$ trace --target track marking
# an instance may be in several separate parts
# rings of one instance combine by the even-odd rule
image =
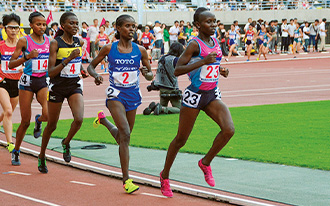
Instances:
[[[238,197],[231,196],[229,195],[225,195],[213,192],[209,192],[204,190],[199,189],[195,189],[188,187],[175,184],[171,184],[172,189],[176,190],[183,193],[192,195],[200,197],[213,198],[219,200],[226,201],[233,204],[255,206],[276,206],[272,204],[256,201],[258,200],[250,200]],[[85,170],[89,170],[99,174],[115,177],[121,178],[123,173],[115,171],[89,165],[75,161],[71,161],[69,165],[73,167]],[[134,182],[151,185],[155,187],[160,187],[159,181],[134,175],[129,175],[137,181]],[[64,165],[68,165],[63,159],[55,156],[47,155],[46,159]],[[39,155],[39,152],[21,146],[21,151],[25,153],[30,154],[36,157]],[[4,141],[0,140],[0,144],[4,146],[8,144]]]
[[[148,193],[139,193],[142,195],[150,196],[154,197],[163,198],[167,199],[167,197],[159,195]]]
[[[70,181],[71,183],[84,185],[91,186],[95,186],[95,184],[88,183],[76,181]]]
[[[27,176],[31,175],[32,174],[19,172],[13,171],[9,171],[7,172],[2,173],[5,174],[15,174]]]
[[[54,206],[61,206],[59,205],[45,201],[38,199],[30,197],[20,194],[6,190],[2,189],[0,189],[0,192],[8,194],[14,196],[18,197],[32,201],[40,203],[45,205]]]

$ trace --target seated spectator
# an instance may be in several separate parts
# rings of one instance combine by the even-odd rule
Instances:
[[[160,90],[160,103],[151,102],[150,104],[143,112],[144,115],[149,115],[154,111],[154,115],[165,114],[172,114],[180,112],[181,104],[182,92],[183,91],[179,90],[177,77],[174,74],[175,67],[180,55],[183,53],[184,50],[183,45],[175,41],[170,47],[168,54],[164,56],[159,60],[158,65],[155,81],[151,82],[153,83],[147,87],[148,91],[155,90]],[[168,102],[171,102],[172,107],[168,107]]]

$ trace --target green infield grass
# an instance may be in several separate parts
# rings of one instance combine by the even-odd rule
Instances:
[[[274,163],[312,168],[326,170],[330,170],[330,101],[320,101],[318,102],[310,102],[242,107],[230,108],[231,113],[235,124],[235,134],[228,144],[218,155],[224,157],[236,158],[246,160]],[[151,116],[137,115],[135,125],[131,137],[131,146],[166,150],[172,140],[175,136],[177,131],[179,115],[169,115]],[[203,154],[207,152],[220,129],[204,112],[201,112],[197,120],[194,128],[186,145],[179,151],[183,152]],[[114,140],[103,125],[96,129],[92,126],[93,118],[86,118],[80,130],[73,139],[86,141],[115,144]],[[58,124],[57,129],[51,137],[58,138],[64,138],[68,131],[72,120],[60,120]],[[34,123],[32,122],[27,134],[33,134]],[[18,124],[14,124],[14,130],[18,128]],[[108,110],[105,114],[109,115]],[[109,120],[113,122],[110,116]]]

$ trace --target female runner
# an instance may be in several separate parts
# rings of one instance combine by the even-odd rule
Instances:
[[[9,152],[12,152],[15,147],[12,138],[12,115],[18,103],[18,93],[19,95],[18,86],[18,81],[20,78],[23,71],[22,65],[10,70],[8,66],[11,56],[15,50],[18,39],[17,36],[20,30],[20,17],[12,12],[11,14],[7,15],[3,15],[2,20],[5,32],[7,35],[7,40],[0,42],[1,65],[0,74],[0,103],[2,107],[3,111],[0,116],[0,122],[3,121],[3,127],[7,142],[7,148]]]
[[[116,19],[117,37],[116,37],[119,41],[104,46],[96,58],[92,60],[92,61],[88,67],[88,71],[95,79],[96,86],[103,82],[103,78],[95,72],[95,68],[107,55],[109,64],[108,68],[110,85],[106,90],[107,97],[106,100],[106,105],[114,119],[115,125],[114,125],[107,120],[103,111],[98,112],[98,116],[94,122],[94,127],[96,127],[100,124],[106,126],[109,131],[119,145],[119,152],[120,160],[123,176],[123,187],[127,193],[132,193],[140,188],[131,182],[134,180],[129,179],[128,169],[129,167],[129,144],[132,130],[134,125],[137,107],[141,104],[141,98],[139,84],[139,79],[140,69],[142,74],[147,80],[151,81],[153,77],[148,59],[148,55],[146,49],[143,47],[131,42],[135,29],[135,20],[130,15],[121,15]],[[144,67],[140,68],[140,64],[141,60]]]
[[[73,12],[64,12],[60,18],[61,29],[58,30],[53,41],[51,41],[50,48],[48,71],[50,79],[48,103],[48,115],[49,113],[48,123],[43,133],[41,149],[38,159],[38,170],[42,173],[47,173],[48,171],[46,164],[45,152],[51,135],[56,128],[63,102],[66,97],[74,119],[72,123],[69,131],[65,139],[62,140],[63,154],[63,159],[67,162],[71,162],[70,143],[71,140],[80,128],[83,121],[84,109],[82,81],[79,76],[80,73],[86,73],[82,68],[82,49],[83,41],[73,35],[77,33],[79,26],[78,18]]]
[[[253,42],[255,38],[256,35],[254,31],[253,30],[253,25],[251,24],[249,25],[249,29],[246,33],[244,39],[246,38],[246,42],[247,52],[248,57],[247,61],[250,61],[251,51],[253,46]]]
[[[237,39],[239,39],[240,41],[240,34],[238,30],[235,30],[235,26],[233,23],[231,26],[231,30],[228,31],[229,43],[229,47],[230,45],[229,51],[228,58],[224,60],[228,61],[232,54],[232,52],[237,53],[236,49],[237,45]],[[238,36],[239,38],[237,38],[237,34]]]
[[[177,76],[188,74],[191,81],[191,85],[187,87],[183,94],[182,106],[180,111],[179,126],[177,135],[171,143],[169,147],[163,171],[160,174],[161,190],[162,194],[171,198],[173,194],[170,188],[169,179],[169,173],[172,165],[180,148],[184,146],[191,132],[198,115],[201,109],[216,122],[220,126],[221,130],[216,137],[211,148],[205,156],[198,162],[199,168],[203,171],[205,180],[211,187],[215,185],[210,164],[213,159],[218,153],[228,142],[234,134],[234,127],[230,112],[226,105],[221,100],[221,93],[217,87],[219,74],[227,78],[229,72],[228,69],[220,68],[220,62],[222,57],[222,53],[219,44],[215,38],[211,37],[214,34],[216,26],[216,20],[215,15],[209,12],[206,8],[202,7],[197,9],[194,15],[194,23],[199,30],[199,36],[193,39],[178,61],[174,74]]]
[[[32,34],[23,37],[18,40],[16,48],[12,56],[8,66],[11,69],[21,65],[25,63],[24,73],[22,75],[19,81],[19,99],[21,118],[21,123],[16,133],[16,142],[12,157],[12,165],[20,165],[19,155],[20,151],[20,147],[26,132],[26,131],[30,124],[31,114],[31,104],[35,93],[36,95],[36,99],[42,107],[42,114],[36,114],[35,119],[34,137],[37,138],[40,136],[42,129],[41,123],[47,121],[47,97],[48,91],[46,79],[47,74],[49,51],[50,39],[44,34],[47,26],[45,16],[39,12],[32,12],[29,17],[30,27],[34,30]],[[20,56],[23,51],[23,57]]]
[[[268,53],[269,49],[268,50],[268,45],[272,38],[272,37],[267,30],[264,24],[261,25],[261,30],[259,32],[258,36],[259,42],[258,40],[259,46],[259,54],[257,60],[257,62],[260,58],[260,57],[262,53],[264,57],[266,61],[267,59],[266,54]]]

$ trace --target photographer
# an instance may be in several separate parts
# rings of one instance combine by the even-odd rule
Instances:
[[[180,112],[182,92],[183,91],[179,90],[177,77],[174,74],[175,66],[178,60],[178,57],[182,54],[184,50],[183,45],[175,41],[170,47],[168,54],[164,56],[159,60],[156,75],[155,81],[150,85],[147,88],[149,92],[152,90],[160,90],[160,103],[151,102],[150,104],[143,112],[144,115],[150,115],[154,110],[154,115],[179,113]],[[173,107],[167,107],[169,100]]]

